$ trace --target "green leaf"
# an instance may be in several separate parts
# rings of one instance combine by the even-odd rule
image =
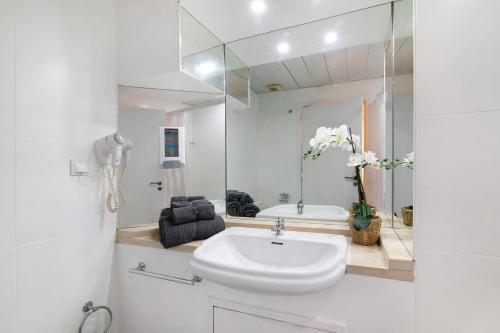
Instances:
[[[371,221],[371,217],[367,217],[358,215],[359,216],[355,216],[353,220],[353,226],[355,230],[359,231],[365,229],[369,226]]]

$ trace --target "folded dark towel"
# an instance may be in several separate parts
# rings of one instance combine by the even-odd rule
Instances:
[[[260,210],[256,205],[252,204],[246,204],[241,207],[241,215],[245,217],[255,217],[260,211]]]
[[[239,202],[235,201],[231,202],[228,202],[226,206],[227,215],[228,214],[231,216],[240,216],[241,210],[241,206]]]
[[[200,203],[194,204],[194,208],[195,206],[197,220],[207,220],[214,219],[216,216],[214,205],[208,202],[209,203]]]
[[[165,208],[163,209],[162,210],[160,216],[170,216],[171,214],[171,209],[169,208]]]
[[[225,226],[222,217],[218,216],[214,219],[210,220],[205,220],[177,225],[170,221],[164,216],[159,219],[160,239],[162,245],[166,248],[180,245],[191,242],[195,240],[201,240],[206,239],[224,230]]]
[[[207,220],[203,220],[195,222],[196,226],[196,240],[203,240],[208,238],[224,230],[225,229],[225,225],[224,221],[222,217],[217,215],[214,219]]]
[[[191,204],[190,202],[186,201],[171,201],[170,208],[178,208],[187,206]]]
[[[188,201],[188,198],[185,196],[175,196],[171,197],[171,203],[173,202],[184,201]]]
[[[187,201],[191,201],[189,202],[194,201],[205,200],[205,197],[203,196],[188,196],[187,199]]]
[[[165,248],[176,246],[190,242],[196,240],[197,227],[195,223],[187,223],[179,225],[175,225],[172,221],[170,221],[165,217],[161,217],[159,221],[160,236],[160,240],[162,244]]]
[[[193,205],[187,205],[183,207],[174,208],[171,210],[172,214],[172,222],[177,225],[195,221],[197,220],[197,216],[196,209]]]

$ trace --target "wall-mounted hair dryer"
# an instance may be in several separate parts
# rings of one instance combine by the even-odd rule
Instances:
[[[107,206],[110,212],[117,212],[125,203],[126,199],[121,187],[121,181],[126,168],[129,161],[133,145],[132,141],[124,138],[118,133],[114,133],[98,140],[95,144],[95,149],[97,160],[100,164],[104,166],[104,172],[107,189]]]

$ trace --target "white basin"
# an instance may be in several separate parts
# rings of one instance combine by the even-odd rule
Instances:
[[[341,207],[326,205],[305,205],[302,214],[298,214],[297,206],[290,204],[284,204],[271,207],[263,210],[257,214],[257,217],[284,217],[296,219],[301,219],[327,221],[347,221],[350,213]]]
[[[345,236],[327,234],[286,231],[281,235],[277,236],[272,231],[265,229],[241,228],[229,228],[205,241],[194,253],[191,265],[196,275],[202,278],[233,287],[259,292],[282,294],[292,294],[312,292],[333,286],[345,275],[347,258],[347,242]]]

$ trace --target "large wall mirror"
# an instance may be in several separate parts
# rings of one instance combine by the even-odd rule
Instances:
[[[413,110],[412,1],[400,1],[228,43],[225,51],[232,63],[239,63],[237,71],[249,71],[249,103],[240,103],[229,94],[226,102],[227,140],[227,218],[248,219],[266,219],[284,217],[291,222],[346,224],[349,207],[357,198],[354,168],[347,165],[350,152],[343,150],[328,151],[316,160],[303,158],[318,127],[332,127],[346,124],[360,139],[360,150],[374,152],[378,156],[396,164],[413,152]],[[411,227],[403,222],[402,211],[412,208],[412,171],[409,167],[392,170],[365,168],[362,175],[368,201],[385,217],[383,226],[401,228],[401,237],[407,240],[407,248],[411,250]],[[226,69],[226,91],[240,91],[245,83],[234,79],[235,73]]]
[[[346,225],[349,206],[358,199],[355,169],[348,165],[349,151],[336,148],[326,152],[318,159],[303,159],[318,128],[346,125],[359,137],[359,151],[370,151],[396,165],[413,152],[413,42],[412,1],[402,0],[228,43],[224,45],[185,10],[180,8],[182,43],[181,70],[205,85],[208,89],[163,90],[132,87],[119,87],[119,131],[134,142],[133,156],[123,180],[123,188],[127,196],[127,204],[119,214],[120,227],[156,223],[161,209],[169,206],[171,196],[201,195],[214,203],[217,213],[231,219],[255,221],[283,217],[289,222]],[[383,227],[394,227],[410,252],[412,248],[413,171],[409,168],[383,169],[365,168],[361,175],[368,201],[384,216]]]

